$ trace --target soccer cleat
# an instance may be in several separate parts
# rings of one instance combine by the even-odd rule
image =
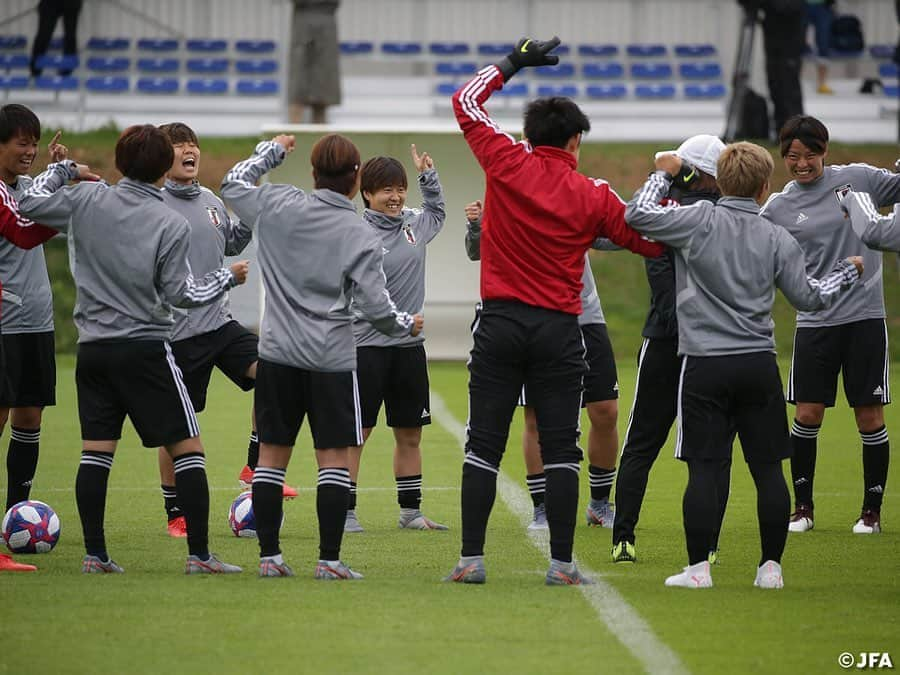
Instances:
[[[713,586],[713,581],[711,575],[709,562],[705,560],[697,564],[685,567],[681,573],[668,577],[665,581],[665,586],[670,587],[701,588],[708,588]]]
[[[186,521],[184,516],[179,516],[179,517],[169,520],[167,526],[168,536],[176,538],[186,538],[188,533],[187,532]]]
[[[243,571],[241,567],[229,564],[219,560],[212,552],[207,560],[203,560],[195,555],[189,555],[186,560],[185,567],[185,574],[189,575],[206,574],[230,574],[239,573]]]
[[[545,505],[542,503],[534,507],[533,521],[528,525],[527,530],[532,531],[547,530],[549,529],[547,521]]]
[[[272,557],[260,558],[258,573],[258,577],[294,577],[293,569],[284,562],[278,563]]]
[[[881,532],[880,521],[880,513],[870,509],[862,510],[861,516],[852,528],[852,532],[858,534],[873,534]]]
[[[569,563],[561,563],[555,560],[551,560],[550,568],[548,570],[545,577],[545,585],[551,586],[574,585],[593,585],[597,583],[593,579],[582,574],[577,568],[573,562]]]
[[[788,525],[788,532],[805,532],[813,529],[814,525],[813,514],[812,508],[805,504],[797,504],[795,512],[791,514]]]
[[[290,500],[296,498],[298,495],[298,491],[284,483],[282,487],[283,499],[286,500]]]
[[[598,526],[606,528],[612,528],[614,520],[614,509],[608,500],[597,500],[591,499],[586,511],[586,517],[587,525],[591,527]]]
[[[83,558],[82,567],[82,573],[87,574],[124,573],[124,569],[111,559],[104,562],[99,557],[91,555],[87,555]]]
[[[401,509],[401,513],[398,522],[398,527],[402,529],[421,530],[449,530],[448,526],[434,522],[429,519],[419,510],[407,509]]]
[[[624,540],[616,543],[612,550],[612,559],[613,563],[628,562],[632,563],[636,562],[636,553],[634,545]]]
[[[445,581],[469,584],[484,584],[486,580],[486,573],[482,556],[468,561],[460,560],[453,570],[444,580]]]
[[[784,587],[781,565],[774,561],[770,560],[765,562],[758,568],[754,584],[755,587],[766,589],[780,589]]]
[[[351,580],[364,579],[363,575],[354,571],[341,561],[324,561],[320,560],[315,568],[314,578],[321,580]]]
[[[245,465],[239,475],[239,483],[242,488],[247,489],[252,489],[252,484],[254,472],[249,466]],[[290,500],[298,497],[298,491],[284,483],[282,491],[283,493],[283,499]]]
[[[364,532],[364,529],[359,522],[356,515],[355,510],[348,510],[345,519],[344,532],[351,533],[357,533]]]
[[[708,561],[710,565],[717,565],[719,562],[719,549],[711,549],[708,554]]]
[[[27,572],[36,571],[38,567],[28,564],[22,564],[14,561],[10,555],[4,554],[0,554],[0,571]]]

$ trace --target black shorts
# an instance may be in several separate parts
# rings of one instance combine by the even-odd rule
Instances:
[[[76,367],[76,382],[82,439],[92,441],[116,440],[120,438],[125,415],[129,417],[144,446],[149,448],[173,444],[199,435],[199,426],[181,374],[167,342],[130,340],[88,342],[79,345]]]
[[[49,332],[5,334],[1,335],[5,362],[5,385],[0,381],[0,408],[22,407],[42,407],[55,405],[56,376],[55,345],[54,331]]]
[[[213,368],[217,367],[222,372],[243,391],[250,391],[255,385],[255,379],[246,376],[247,369],[258,360],[258,337],[233,319],[216,330],[170,343],[177,363],[182,371],[183,377],[196,412],[200,412],[205,409],[208,386]]]
[[[838,372],[842,373],[845,396],[851,408],[890,403],[888,339],[886,324],[883,319],[871,319],[841,325],[817,328],[803,327],[796,328],[787,398],[792,403],[823,403],[827,407],[833,407],[836,400]]]
[[[737,433],[747,462],[776,462],[791,456],[784,394],[775,356],[768,351],[747,354],[712,357],[685,356],[683,360],[679,386],[678,412],[679,420],[675,456],[681,459],[722,459],[731,457],[733,437]]]
[[[431,424],[428,373],[425,349],[422,344],[407,347],[391,346],[380,347],[374,346],[357,348],[357,372],[360,396],[362,428],[371,428],[376,425],[379,412],[383,401],[386,411],[386,419],[388,427],[413,428]]]
[[[258,359],[255,404],[259,442],[294,447],[297,435],[306,415],[308,414],[314,449],[342,448],[362,444],[358,385],[355,371],[325,372],[307,370]]]

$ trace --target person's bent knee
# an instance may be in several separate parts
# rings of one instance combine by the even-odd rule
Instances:
[[[824,420],[825,410],[825,405],[820,403],[797,403],[795,413],[795,419],[800,423],[807,426],[820,426]]]
[[[591,424],[595,429],[602,430],[609,430],[616,427],[618,415],[618,400],[597,401],[588,403],[586,407]]]
[[[854,409],[855,416],[858,430],[864,433],[875,431],[885,425],[884,416],[884,410],[882,405],[875,405],[873,406],[861,406]]]

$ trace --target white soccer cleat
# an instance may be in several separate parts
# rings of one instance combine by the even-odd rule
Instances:
[[[802,504],[798,504],[795,512],[791,514],[788,524],[788,531],[800,533],[812,530],[814,526],[813,513],[812,509],[808,505]]]
[[[355,510],[348,510],[345,517],[344,532],[349,533],[359,533],[364,532],[364,529],[359,522],[356,515]]]
[[[880,513],[869,509],[863,511],[860,517],[852,528],[852,532],[856,534],[875,534],[881,532],[880,521]]]
[[[774,561],[770,560],[765,562],[758,568],[754,584],[755,587],[766,589],[781,589],[784,585],[781,565]]]
[[[705,560],[701,562],[684,568],[681,573],[668,577],[665,581],[665,586],[669,587],[700,588],[709,588],[713,586],[713,581],[711,576],[709,560]]]

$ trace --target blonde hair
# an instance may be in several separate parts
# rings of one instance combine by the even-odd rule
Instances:
[[[758,145],[745,141],[728,144],[720,155],[717,164],[717,182],[722,195],[755,198],[770,179],[774,169],[774,162],[769,151]]]

